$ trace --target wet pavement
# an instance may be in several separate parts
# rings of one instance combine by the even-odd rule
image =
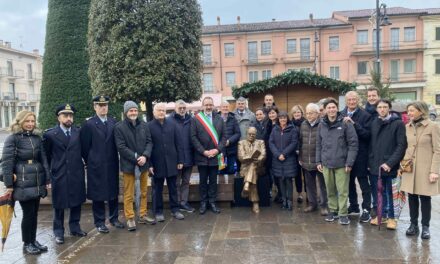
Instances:
[[[185,220],[176,220],[171,218],[169,211],[165,212],[166,221],[153,226],[149,225],[138,225],[138,230],[134,232],[110,227],[110,234],[100,234],[93,228],[91,209],[87,204],[83,209],[81,225],[89,234],[84,238],[69,237],[66,229],[65,245],[56,245],[51,229],[52,212],[49,206],[44,206],[40,211],[38,231],[38,240],[49,247],[49,251],[38,256],[23,255],[20,230],[21,212],[18,203],[16,208],[17,218],[13,219],[12,229],[4,251],[0,256],[0,263],[177,263],[212,263],[216,264],[225,263],[229,264],[242,263],[296,263],[440,263],[440,253],[438,249],[440,244],[440,198],[434,198],[431,226],[432,240],[423,241],[420,237],[405,237],[405,231],[409,224],[408,207],[403,211],[397,231],[382,229],[358,222],[358,216],[352,216],[350,225],[342,226],[337,223],[326,223],[318,212],[304,214],[301,209],[306,205],[297,205],[292,212],[282,211],[276,204],[269,208],[261,208],[260,214],[254,215],[249,208],[222,208],[221,214],[216,215],[210,212],[202,216],[197,213],[187,214]]]

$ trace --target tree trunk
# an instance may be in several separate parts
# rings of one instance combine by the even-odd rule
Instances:
[[[151,100],[147,100],[145,103],[146,107],[146,111],[147,121],[149,121],[153,120],[153,105]]]

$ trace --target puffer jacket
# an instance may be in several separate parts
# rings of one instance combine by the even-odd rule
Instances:
[[[4,145],[2,157],[2,163],[3,179],[6,187],[14,189],[13,196],[14,200],[21,201],[26,201],[46,196],[47,194],[46,186],[49,182],[50,176],[46,155],[43,149],[42,139],[37,132],[26,132],[20,129],[7,137]],[[14,182],[13,177],[14,173],[16,176],[16,181]]]
[[[293,178],[298,174],[297,157],[296,151],[298,143],[298,130],[292,124],[288,124],[283,131],[279,125],[276,125],[273,129],[270,136],[269,143],[270,150],[272,153],[272,173],[274,177],[287,178]],[[280,162],[279,157],[282,153],[286,159]]]
[[[237,156],[238,147],[238,143],[240,139],[241,135],[240,128],[237,121],[235,117],[235,114],[229,111],[226,121],[224,121],[225,129],[225,135],[226,141],[229,141],[229,145],[225,148],[225,153],[224,153],[227,157],[230,156]]]
[[[299,160],[302,164],[303,168],[309,171],[317,170],[316,153],[316,146],[318,130],[318,126],[321,119],[317,119],[313,125],[313,127],[307,120],[302,123],[300,127],[299,153]]]

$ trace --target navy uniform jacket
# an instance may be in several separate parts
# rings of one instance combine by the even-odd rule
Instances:
[[[117,199],[119,192],[119,163],[117,150],[114,138],[114,127],[117,121],[111,117],[107,117],[107,126],[102,122],[99,117],[95,115],[84,123],[81,132],[81,145],[83,158],[87,167],[87,198],[94,201],[105,201]]]
[[[61,209],[75,207],[80,205],[85,202],[86,197],[85,186],[85,179],[84,166],[81,154],[80,133],[80,129],[73,127],[71,129],[71,136],[69,140],[61,128],[58,126],[46,131],[43,136],[43,140],[44,148],[48,161],[51,174],[52,196],[52,204],[54,208]]]

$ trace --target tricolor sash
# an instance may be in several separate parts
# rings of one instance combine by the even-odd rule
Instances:
[[[214,143],[215,147],[218,147],[219,141],[220,140],[217,132],[211,121],[209,120],[203,112],[199,112],[199,113],[195,115],[195,117],[202,125],[205,130],[211,138]],[[223,170],[226,166],[223,154],[221,152],[217,155],[219,170]]]

